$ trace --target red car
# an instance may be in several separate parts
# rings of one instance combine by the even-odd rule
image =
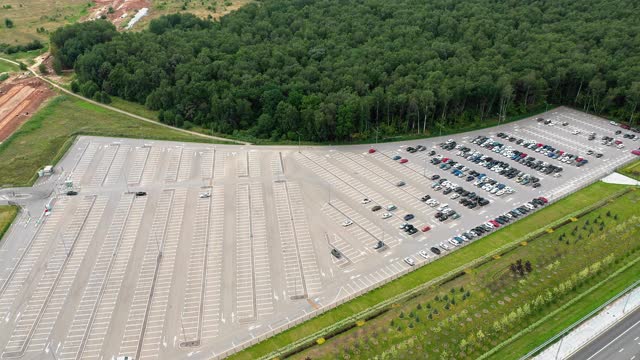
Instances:
[[[537,147],[541,147],[544,145],[541,143],[537,143],[536,145]]]
[[[548,204],[548,199],[547,199],[544,197],[539,197],[539,200],[543,201],[542,202],[546,204],[547,202]]]
[[[430,230],[432,228],[429,226],[424,226],[421,230],[422,232],[426,232]]]
[[[376,149],[372,148],[371,147],[368,151],[368,153],[370,153],[371,154],[376,152]]]
[[[616,140],[615,143],[617,145],[622,144],[622,141],[620,140]]]
[[[408,161],[408,160],[404,158],[399,161],[401,163],[407,163]]]
[[[630,129],[630,126],[625,124],[621,124],[620,127],[627,130]]]
[[[635,155],[640,156],[640,150],[635,150],[631,151],[631,153]]]
[[[501,227],[500,226],[500,225],[497,221],[493,220],[489,220],[489,222],[497,228]]]
[[[442,163],[446,163],[449,159],[450,158],[446,158],[446,157],[442,159]]]

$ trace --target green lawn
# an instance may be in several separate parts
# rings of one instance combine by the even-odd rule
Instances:
[[[58,96],[52,100],[0,146],[0,186],[10,185],[15,186],[32,184],[35,179],[37,170],[43,166],[57,162],[72,143],[75,135],[89,135],[123,137],[181,141],[206,142],[205,139],[134,119],[74,98],[63,96]]]
[[[637,180],[640,180],[640,160],[638,160],[634,162],[625,167],[619,171],[620,173],[633,178]]]
[[[438,286],[396,307],[358,327],[330,339],[324,345],[318,345],[293,357],[297,359],[347,359],[351,358],[384,359],[408,359],[419,352],[424,358],[463,359],[476,359],[520,331],[558,309],[559,315],[518,339],[514,344],[510,344],[486,357],[493,359],[517,359],[553,334],[598,306],[609,297],[638,279],[640,241],[636,240],[640,234],[640,230],[636,225],[640,219],[634,212],[634,206],[640,199],[640,192],[633,191],[584,216],[509,252],[470,270],[464,275]],[[517,273],[509,268],[519,260],[531,263],[531,270]],[[579,305],[573,304],[565,311],[562,306],[587,291],[592,291]],[[619,275],[616,271],[627,265],[631,266]],[[617,239],[616,243],[609,242],[612,237]]]
[[[18,66],[12,64],[4,61],[0,61],[0,73],[9,72],[15,72],[19,70]]]
[[[124,100],[117,97],[111,97],[112,102],[109,105],[114,107],[131,113],[137,115],[142,116],[146,118],[154,120],[158,120],[158,116],[159,112],[147,109],[145,106],[137,103]]]
[[[579,320],[623,290],[638,280],[640,272],[640,261],[617,276],[606,282],[591,293],[570,306],[566,309],[523,337],[516,340],[503,349],[493,355],[492,358],[499,359],[518,359],[537,347],[572,324]]]
[[[10,225],[15,218],[18,212],[18,208],[14,206],[0,206],[0,242],[3,236],[8,229]]]
[[[384,300],[406,291],[468,263],[504,245],[512,242],[532,232],[540,229],[557,219],[561,218],[591,204],[624,188],[624,186],[598,182],[520,221],[469,245],[443,258],[419,269],[399,279],[341,306],[334,309],[292,329],[277,335],[233,356],[232,359],[254,359],[281,348],[292,342],[314,333],[319,330],[336,322],[366,309]]]

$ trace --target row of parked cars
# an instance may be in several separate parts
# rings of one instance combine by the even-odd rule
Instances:
[[[441,242],[436,246],[431,247],[430,251],[436,255],[441,255],[443,251],[449,251],[456,247],[461,246],[465,243],[481,237],[500,227],[505,225],[525,215],[539,207],[545,206],[549,201],[544,197],[537,197],[526,203],[513,209],[506,213],[477,226],[450,239],[445,242]],[[415,266],[415,261],[410,257],[404,257],[404,262],[411,266]],[[430,256],[424,249],[417,254],[428,260]]]
[[[538,187],[541,186],[539,182],[540,179],[516,168],[504,161],[499,160],[478,151],[474,151],[468,147],[460,145],[456,145],[454,148],[458,150],[457,154],[469,161],[475,163],[509,179],[515,179],[515,181],[525,186],[530,185],[534,187]],[[448,148],[447,143],[445,143],[443,148]],[[449,140],[453,143],[456,141]]]
[[[468,182],[474,181],[472,184],[492,194],[499,196],[506,194],[511,194],[515,192],[514,189],[484,174],[468,168],[448,158],[441,158],[438,156],[431,159],[431,163],[442,168],[444,165],[449,167],[454,166],[452,172],[455,176],[463,178]],[[435,174],[432,178],[434,181],[434,177],[440,177]]]
[[[490,232],[513,221],[522,216],[523,216],[539,207],[546,205],[549,201],[543,197],[537,197],[526,203],[513,209],[506,213],[475,227],[470,230],[448,240],[451,245],[458,246]]]
[[[490,202],[488,200],[478,195],[474,192],[466,190],[462,187],[443,178],[441,178],[436,174],[431,177],[432,180],[436,180],[431,185],[436,189],[444,188],[443,194],[447,195],[453,193],[450,197],[453,200],[459,199],[458,202],[468,208],[473,209],[478,206],[487,206]],[[437,206],[439,203],[434,199],[430,199],[429,195],[424,195],[421,200],[432,206]],[[460,217],[454,214],[452,218],[456,219]],[[435,217],[439,217],[437,213]],[[442,221],[446,220],[445,217]]]
[[[578,155],[567,153],[550,145],[541,143],[531,139],[527,139],[519,138],[515,143],[531,151],[558,161],[575,166],[580,167],[588,163],[589,161]],[[531,156],[524,152],[514,151],[514,157],[517,156],[515,161],[517,161],[546,174],[553,174],[558,177],[559,175],[555,175],[560,173],[563,169],[558,166],[552,165],[541,160],[537,160]],[[593,150],[587,153],[598,157],[602,157],[602,154],[595,154]],[[497,136],[509,136],[508,134],[500,133]]]

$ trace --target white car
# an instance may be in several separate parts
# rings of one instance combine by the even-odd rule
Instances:
[[[415,261],[411,258],[410,257],[406,257],[402,260],[404,260],[404,262],[411,266],[414,266],[415,265]]]
[[[447,250],[448,250],[451,248],[443,242],[442,241],[439,245],[442,249]]]
[[[461,196],[457,193],[455,193],[449,198],[454,199],[456,199],[460,197]]]
[[[342,222],[342,226],[345,227],[349,226],[353,224],[353,221],[349,219],[347,219]]]
[[[381,217],[383,218],[381,219],[387,219],[393,216],[392,215],[392,214],[387,212],[385,213],[383,213]]]
[[[580,130],[575,130],[571,133],[574,135],[576,135],[580,134]]]
[[[449,205],[445,203],[446,204],[443,204],[437,208],[437,211],[442,211],[448,207]]]
[[[371,200],[367,198],[363,198],[365,199],[361,200],[361,204],[367,204],[371,202]]]
[[[612,121],[608,122],[612,125],[617,126],[618,124],[618,123],[614,121]]]
[[[422,250],[418,252],[418,254],[425,259],[428,259],[430,257],[426,251]]]
[[[199,198],[208,198],[210,197],[210,193],[208,192],[204,192],[199,194]]]

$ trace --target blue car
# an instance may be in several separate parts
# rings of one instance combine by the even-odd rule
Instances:
[[[401,156],[397,155],[392,158],[393,160],[397,160],[401,159]]]

